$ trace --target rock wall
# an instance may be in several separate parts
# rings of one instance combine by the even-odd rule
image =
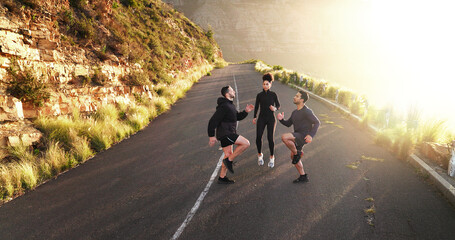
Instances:
[[[141,67],[139,64],[131,65],[120,60],[114,55],[109,56],[108,60],[101,62],[95,62],[87,57],[91,54],[80,48],[75,47],[61,41],[62,36],[55,24],[56,8],[51,7],[52,3],[68,5],[68,1],[45,1],[41,3],[49,6],[43,16],[33,16],[25,9],[21,10],[21,16],[14,16],[5,8],[0,7],[0,142],[0,148],[17,144],[21,141],[27,144],[33,144],[39,140],[41,133],[31,127],[30,119],[40,116],[57,116],[71,113],[75,109],[79,109],[82,114],[94,111],[104,104],[123,102],[127,103],[133,100],[135,95],[139,94],[152,99],[152,94],[147,86],[126,86],[118,79],[133,69],[140,71]],[[23,103],[18,99],[7,94],[6,90],[9,80],[7,71],[14,57],[22,70],[26,68],[36,76],[45,81],[51,86],[52,90],[50,98],[40,108],[28,103]],[[103,86],[85,86],[71,83],[80,76],[89,76],[95,69],[107,76],[108,82]],[[112,5],[112,0],[99,1],[100,7]],[[110,9],[106,7],[106,14],[109,14]],[[194,66],[190,62],[188,66]]]

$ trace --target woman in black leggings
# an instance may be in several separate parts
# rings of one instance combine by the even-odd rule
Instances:
[[[274,168],[274,135],[276,124],[276,118],[274,112],[279,109],[280,105],[278,98],[275,92],[270,91],[270,89],[274,80],[272,74],[267,73],[262,76],[263,82],[263,91],[257,94],[254,111],[254,115],[253,124],[257,124],[256,142],[258,154],[258,165],[261,166],[264,164],[263,155],[261,151],[262,147],[262,136],[266,126],[267,128],[267,136],[269,145],[270,155],[270,160],[268,164],[270,168]],[[259,109],[259,116],[257,119],[256,117]]]

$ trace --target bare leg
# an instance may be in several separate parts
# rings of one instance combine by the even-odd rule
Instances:
[[[286,133],[282,135],[282,140],[285,145],[286,145],[293,155],[295,155],[297,154],[297,150],[295,144],[295,137],[291,134],[293,133]]]
[[[302,161],[300,161],[296,164],[295,165],[295,166],[300,175],[305,175],[305,172],[303,166]]]
[[[231,144],[230,146],[224,147],[223,148],[224,156],[225,158],[230,156],[232,153],[233,146]],[[227,169],[223,162],[222,163],[220,174],[219,176],[222,178],[226,177]]]
[[[234,144],[237,145],[234,151],[231,155],[228,156],[229,161],[232,161],[238,156],[242,153],[250,146],[250,142],[245,138],[243,136],[239,136],[235,142]]]

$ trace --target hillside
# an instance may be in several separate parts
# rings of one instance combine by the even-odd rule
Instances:
[[[102,104],[134,99],[134,94],[140,94],[150,97],[160,95],[166,86],[170,86],[190,69],[207,64],[214,64],[215,60],[222,57],[220,49],[213,39],[211,32],[206,32],[169,6],[158,0],[99,0],[95,1],[69,0],[0,0],[0,96],[1,146],[14,144],[21,140],[28,142],[38,140],[40,133],[21,123],[29,119],[33,119],[39,116],[55,116],[69,114],[76,109],[83,113],[93,112]],[[20,133],[21,128],[28,133]]]
[[[0,204],[14,198],[69,169],[88,160],[98,152],[102,151],[142,129],[158,115],[168,110],[195,82],[214,68],[225,65],[220,49],[214,40],[212,31],[206,32],[168,5],[156,0],[0,0]]]

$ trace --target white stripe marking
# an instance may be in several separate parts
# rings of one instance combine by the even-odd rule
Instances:
[[[218,172],[221,166],[221,163],[224,157],[224,153],[223,152],[219,160],[215,169],[212,174],[210,179],[202,193],[200,195],[195,204],[189,213],[188,213],[186,218],[171,239],[174,240],[178,239],[179,237],[191,220],[196,213],[199,207],[204,199],[210,188],[214,180],[218,174]]]
[[[215,169],[212,174],[209,181],[197,200],[195,204],[188,214],[187,215],[184,221],[175,233],[171,239],[171,240],[175,240],[178,239],[183,232],[186,227],[192,219],[204,199],[210,188],[215,179],[222,164],[222,160],[224,159],[224,152],[223,152],[217,164]],[[238,96],[237,83],[236,85],[235,75],[233,76],[234,80],[234,83],[236,95]],[[237,112],[239,109],[239,101],[237,96]],[[238,120],[237,122],[237,128],[238,126]]]

